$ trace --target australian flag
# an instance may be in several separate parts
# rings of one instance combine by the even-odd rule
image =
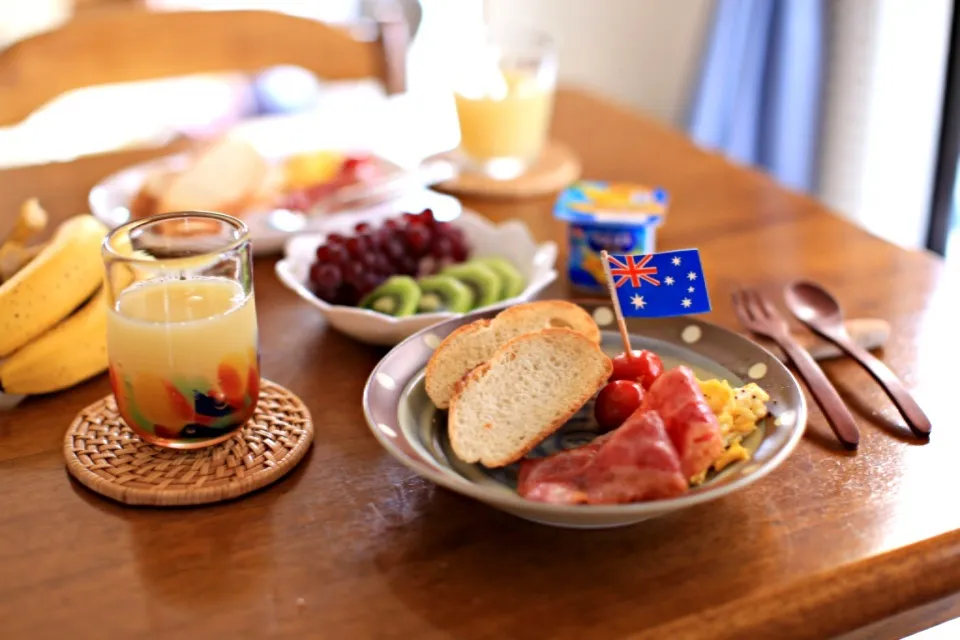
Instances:
[[[608,273],[624,316],[651,318],[705,313],[711,310],[702,264],[697,248],[642,255],[607,255]]]

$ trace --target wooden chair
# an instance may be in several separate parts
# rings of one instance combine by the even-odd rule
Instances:
[[[404,91],[407,32],[399,10],[390,10],[383,16],[352,31],[313,20],[269,11],[224,11],[150,12],[142,9],[126,8],[81,14],[59,28],[24,39],[0,51],[0,126],[16,124],[47,102],[69,90],[102,84],[158,79],[200,73],[253,72],[277,65],[298,65],[324,79],[337,80],[373,78],[379,80],[390,94]]]

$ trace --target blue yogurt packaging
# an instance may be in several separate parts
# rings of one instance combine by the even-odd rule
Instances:
[[[554,211],[555,217],[568,223],[568,277],[574,288],[588,293],[603,294],[607,292],[606,279],[601,258],[601,250],[612,254],[641,255],[655,252],[655,231],[664,219],[668,197],[663,189],[605,181],[578,181],[562,192],[556,203]]]

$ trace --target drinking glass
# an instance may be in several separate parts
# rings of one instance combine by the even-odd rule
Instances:
[[[108,234],[102,247],[109,307],[107,337],[110,380],[120,417],[145,441],[160,446],[182,449],[200,448],[226,440],[246,423],[256,408],[260,389],[258,334],[253,287],[251,245],[246,225],[236,218],[220,213],[194,211],[165,214],[127,223]]]
[[[457,53],[456,76],[454,83],[454,96],[461,137],[459,153],[465,170],[481,173],[495,179],[512,179],[522,174],[538,159],[545,142],[551,118],[557,71],[557,53],[552,39],[542,32],[516,27],[488,28],[474,37],[466,37]]]

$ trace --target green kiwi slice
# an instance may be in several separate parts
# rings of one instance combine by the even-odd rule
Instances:
[[[392,316],[400,317],[416,314],[418,304],[421,297],[421,291],[415,280],[408,276],[392,276],[385,281],[361,300],[358,306]]]
[[[483,264],[490,268],[499,278],[501,285],[501,290],[500,299],[504,300],[518,296],[522,293],[526,285],[522,276],[515,266],[509,261],[501,257],[492,256],[474,259],[472,262]]]
[[[421,278],[418,282],[421,292],[417,313],[431,313],[443,311],[458,313],[464,313],[470,311],[473,306],[474,294],[470,287],[455,278],[448,275],[436,275]]]
[[[501,285],[500,280],[494,271],[490,267],[479,263],[472,262],[448,266],[440,274],[455,278],[471,289],[474,296],[473,305],[474,309],[494,304],[500,300]]]

